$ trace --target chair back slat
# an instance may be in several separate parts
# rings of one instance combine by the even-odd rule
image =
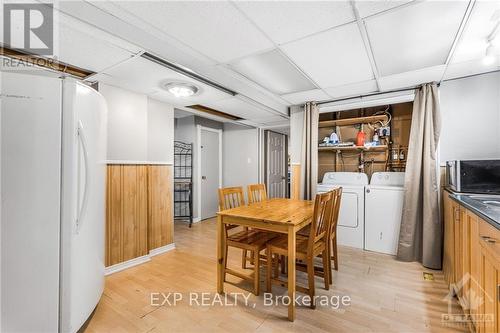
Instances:
[[[235,208],[240,206],[245,205],[243,194],[243,187],[230,187],[226,188],[219,188],[219,211]]]
[[[327,235],[330,231],[330,226],[331,218],[333,211],[333,199],[334,195],[332,191],[316,195],[314,209],[310,231],[309,241],[308,246],[308,252],[312,252],[315,243],[321,241],[326,241]]]
[[[332,208],[333,210],[331,218],[330,227],[330,235],[333,236],[336,232],[338,221],[339,214],[341,203],[342,191],[342,187],[339,187],[333,190],[332,189],[333,199],[333,206]]]
[[[248,198],[249,204],[263,201],[267,200],[267,195],[266,188],[265,184],[250,184],[252,185],[248,185]]]

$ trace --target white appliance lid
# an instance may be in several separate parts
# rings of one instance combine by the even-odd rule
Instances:
[[[370,185],[393,186],[404,186],[404,182],[405,174],[404,172],[376,172],[374,173],[373,173],[371,178]]]
[[[326,172],[323,177],[322,184],[345,185],[368,185],[368,178],[365,173],[351,172]]]

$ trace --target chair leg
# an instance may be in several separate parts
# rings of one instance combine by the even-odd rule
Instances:
[[[284,274],[286,273],[286,266],[287,268],[285,256],[281,255],[280,257],[281,273]]]
[[[269,293],[273,292],[272,291],[272,285],[271,281],[273,270],[273,259],[272,254],[269,247],[268,246],[266,250],[267,262],[266,287],[266,291]]]
[[[314,258],[307,258],[307,265],[308,283],[308,287],[309,295],[311,299],[311,303],[310,307],[311,309],[315,309],[315,303],[314,299],[315,293],[315,284],[314,263]]]
[[[245,249],[243,250],[242,251],[242,268],[245,269],[246,269],[247,254],[247,250]]]
[[[323,268],[323,274],[325,289],[328,290],[329,290],[330,280],[330,276],[331,272],[329,267],[330,267],[329,263],[330,261],[329,256],[329,252],[326,247],[322,254]]]
[[[277,253],[275,257],[276,258],[272,259],[276,261],[276,263],[272,265],[274,265],[274,278],[278,278],[279,276],[280,257]],[[281,256],[282,258],[283,258],[283,256]]]
[[[260,255],[258,250],[252,252],[254,255],[253,259],[254,263],[254,293],[257,297],[258,296],[260,292],[260,260],[259,255]]]
[[[328,281],[330,285],[333,283],[332,278],[332,265],[331,261],[332,255],[332,240],[329,240],[327,244],[328,244],[327,249],[326,247],[327,255],[326,257],[330,259],[331,260],[327,260],[327,266],[328,267],[324,268],[328,270]]]
[[[333,239],[333,249],[332,253],[333,253],[334,264],[334,268],[337,272],[338,270],[338,257],[337,242],[336,235]]]
[[[223,264],[224,270],[223,277],[223,281],[226,282],[226,274],[228,255],[228,245],[225,246],[224,255],[224,260]]]

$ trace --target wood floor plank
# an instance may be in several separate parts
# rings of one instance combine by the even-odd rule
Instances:
[[[467,327],[442,325],[441,315],[447,313],[448,304],[445,299],[448,291],[441,271],[431,271],[434,275],[434,281],[423,280],[423,273],[428,271],[419,264],[396,261],[393,257],[339,246],[340,270],[333,273],[333,285],[328,292],[323,288],[319,277],[317,281],[317,295],[340,296],[351,296],[351,305],[335,310],[329,307],[317,306],[316,311],[304,306],[297,307],[295,323],[286,321],[287,306],[267,307],[263,306],[263,297],[249,296],[250,306],[212,307],[190,306],[185,301],[175,306],[154,307],[150,303],[151,292],[180,292],[187,298],[189,292],[208,292],[214,295],[216,291],[216,230],[215,219],[196,224],[190,229],[182,222],[175,225],[175,250],[155,257],[149,262],[112,275],[107,277],[104,295],[85,331],[93,333],[110,332],[316,332],[467,332]],[[230,281],[236,285],[225,283],[225,293],[240,292],[247,294],[251,284],[231,276]],[[242,253],[235,249],[229,249],[229,260],[232,267],[239,266]],[[273,290],[273,295],[286,295],[286,289],[277,285]],[[307,282],[305,273],[297,272],[297,282],[303,284]],[[457,304],[452,304],[453,313],[462,313]],[[265,270],[262,270],[262,287],[264,287]]]

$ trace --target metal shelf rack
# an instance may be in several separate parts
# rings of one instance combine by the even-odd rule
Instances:
[[[181,142],[182,141],[174,141],[174,218],[180,220],[189,220],[189,227],[192,227],[193,217],[193,211],[192,213],[193,203],[193,144]]]

